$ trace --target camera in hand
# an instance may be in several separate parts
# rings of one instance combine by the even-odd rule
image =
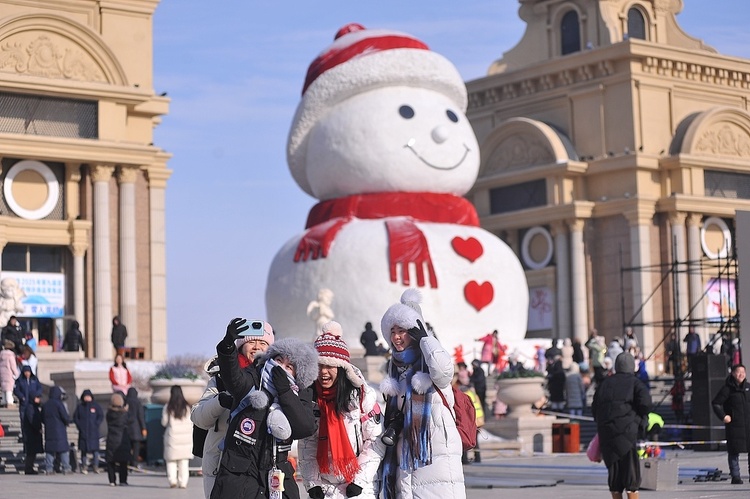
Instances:
[[[246,320],[246,322],[248,329],[242,332],[239,336],[254,336],[261,337],[265,335],[264,326],[264,322],[261,320]]]
[[[389,447],[395,445],[404,425],[404,414],[399,410],[388,423],[386,428],[381,437],[382,443]]]

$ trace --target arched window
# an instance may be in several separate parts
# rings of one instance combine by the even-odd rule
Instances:
[[[561,51],[562,55],[573,53],[581,50],[580,31],[580,27],[578,13],[574,9],[565,14],[562,18],[560,26],[561,28]]]
[[[634,38],[646,40],[646,25],[644,17],[641,11],[636,8],[630,8],[628,12],[628,38]]]

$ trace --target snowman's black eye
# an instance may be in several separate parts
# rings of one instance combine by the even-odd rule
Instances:
[[[404,105],[399,108],[399,113],[403,118],[407,119],[411,119],[415,114],[413,108],[407,105]]]
[[[446,114],[449,120],[455,123],[458,122],[458,117],[454,112],[450,110],[446,110]]]

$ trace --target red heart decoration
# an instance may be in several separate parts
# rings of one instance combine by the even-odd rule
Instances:
[[[454,237],[451,242],[452,247],[456,253],[473,263],[476,260],[483,254],[483,248],[480,242],[476,239],[472,237],[465,239],[458,237]]]
[[[494,290],[492,284],[489,282],[485,282],[481,285],[474,281],[469,281],[464,288],[464,294],[467,301],[470,304],[478,311],[479,311],[492,302],[494,295]]]

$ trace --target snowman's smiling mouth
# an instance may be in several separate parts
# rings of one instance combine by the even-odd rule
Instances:
[[[462,156],[455,164],[446,166],[442,165],[437,165],[430,162],[426,159],[413,147],[416,141],[414,138],[411,138],[404,147],[412,151],[416,157],[420,159],[423,163],[432,168],[445,171],[452,170],[456,168],[461,165],[466,158],[470,150],[466,144],[462,144],[465,150]]]

